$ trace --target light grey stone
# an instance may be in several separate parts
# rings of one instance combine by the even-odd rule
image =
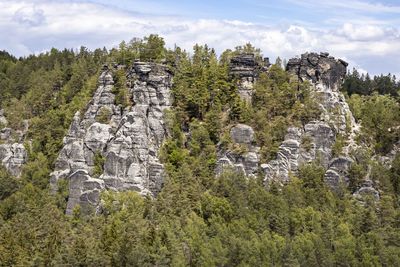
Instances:
[[[18,177],[21,175],[23,165],[24,165],[27,160],[27,153],[25,148],[23,144],[17,143],[14,143],[10,144],[0,144],[0,160],[2,164],[11,175]]]
[[[290,59],[287,65],[287,71],[302,81],[309,81],[311,85],[311,91],[315,99],[318,99],[321,112],[319,120],[309,122],[302,128],[290,127],[284,141],[280,147],[278,152],[277,159],[262,165],[265,175],[265,181],[277,180],[283,182],[287,182],[290,178],[290,174],[296,174],[301,165],[316,161],[326,168],[325,181],[333,188],[337,188],[341,181],[347,182],[347,171],[353,159],[349,158],[350,151],[358,148],[355,139],[359,131],[360,126],[356,122],[343,95],[339,90],[346,72],[347,63],[341,60],[337,60],[325,53],[318,54],[314,53],[307,53],[298,58]],[[337,134],[341,134],[348,137],[341,157],[333,159],[332,150]]]
[[[115,104],[114,83],[111,71],[106,67],[99,78],[99,85],[82,118],[78,112],[75,116],[68,132],[64,139],[64,145],[55,164],[55,169],[51,175],[51,187],[56,191],[58,179],[69,179],[69,196],[67,213],[71,213],[74,207],[78,204],[88,210],[88,206],[95,208],[99,203],[99,191],[106,189],[118,191],[133,190],[145,195],[157,195],[163,183],[164,169],[157,155],[158,151],[168,134],[164,121],[164,110],[169,109],[171,104],[170,89],[172,85],[172,75],[165,66],[152,63],[136,62],[127,72],[127,80],[128,92],[133,105],[123,109]],[[94,157],[97,152],[104,158],[103,173],[97,178],[92,178],[95,165]],[[96,121],[102,109],[108,109],[111,116],[109,123],[100,123]]]
[[[238,94],[242,100],[247,101],[245,102],[251,103],[253,92],[254,83],[255,83],[260,73],[270,66],[269,60],[264,61],[265,66],[261,66],[256,60],[254,53],[243,53],[232,58],[230,62],[230,74],[237,79],[238,83]]]
[[[250,126],[243,124],[238,124],[231,128],[230,133],[231,138],[234,143],[241,144],[250,144],[254,142],[254,130]]]
[[[242,153],[238,153],[225,149],[219,149],[218,154],[218,158],[216,166],[216,174],[219,175],[228,170],[233,170],[244,174],[251,177],[255,177],[257,175],[259,168],[259,162],[260,158],[259,153],[260,148],[255,144],[254,135],[254,130],[250,126],[243,124],[237,124],[231,128],[230,133],[231,139],[234,144],[244,145],[247,150]]]

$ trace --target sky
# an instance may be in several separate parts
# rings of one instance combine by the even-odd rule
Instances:
[[[0,0],[0,50],[6,50],[19,57],[48,51],[52,48],[77,48],[84,46],[92,49],[105,47],[110,48],[117,46],[122,40],[128,41],[135,37],[142,37],[153,33],[158,34],[165,39],[167,47],[179,46],[190,52],[194,44],[207,44],[219,53],[227,49],[250,42],[261,49],[264,55],[274,60],[277,56],[288,59],[306,52],[317,52],[326,51],[336,57],[344,59],[361,72],[368,72],[373,75],[392,73],[400,78],[400,0],[383,0],[377,1],[355,0],[205,0],[198,1],[176,0]]]

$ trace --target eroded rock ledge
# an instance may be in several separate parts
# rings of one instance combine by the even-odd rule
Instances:
[[[264,62],[261,63],[257,62],[255,55],[252,53],[246,53],[235,56],[231,59],[230,64],[230,75],[238,79],[238,93],[241,99],[247,102],[251,103],[253,92],[253,87],[256,80],[259,75],[262,71],[266,71],[270,65],[268,58],[264,58]]]
[[[163,181],[163,166],[160,162],[157,155],[160,147],[168,132],[164,124],[164,110],[170,108],[171,102],[170,91],[172,76],[164,65],[137,62],[126,72],[128,93],[131,104],[125,108],[115,104],[114,85],[112,71],[105,67],[99,78],[99,85],[83,116],[76,113],[67,135],[64,139],[64,145],[56,162],[55,170],[51,175],[51,186],[55,190],[60,179],[67,179],[69,183],[69,195],[66,213],[71,214],[75,206],[79,204],[84,209],[92,209],[98,207],[100,192],[105,189],[117,191],[134,190],[142,194],[155,195],[161,188]]]
[[[0,109],[0,162],[12,176],[19,177],[21,174],[23,165],[27,162],[27,152],[23,144],[25,133],[28,126],[27,122],[25,122],[25,129],[21,131],[16,131],[8,127],[8,122],[4,115],[4,110]]]
[[[287,71],[302,81],[306,81],[310,82],[313,94],[318,101],[322,112],[319,120],[308,122],[303,128],[295,127],[290,127],[277,155],[277,159],[261,166],[265,173],[265,182],[276,180],[284,183],[290,179],[290,174],[296,174],[299,168],[302,164],[316,161],[326,168],[325,181],[332,189],[337,189],[341,183],[347,184],[348,180],[347,174],[349,168],[353,162],[351,155],[351,151],[356,150],[358,146],[354,140],[359,131],[360,127],[356,122],[343,95],[339,89],[346,73],[347,63],[342,60],[330,57],[328,53],[307,53],[298,58],[290,59],[287,65]],[[333,155],[332,149],[339,135],[342,135],[346,140],[343,149],[339,155]],[[366,180],[361,188],[355,194],[359,191],[372,193],[376,198],[379,194],[373,187],[372,182]]]
[[[317,53],[306,53],[299,58],[289,59],[287,66],[287,71],[300,80],[310,82],[313,94],[318,101],[322,112],[319,120],[313,121],[307,124],[302,128],[294,127],[289,128],[284,141],[280,147],[278,154],[277,159],[262,165],[265,175],[266,182],[273,180],[278,180],[286,183],[290,178],[290,172],[295,175],[300,165],[317,160],[321,164],[328,170],[325,177],[328,184],[333,187],[337,187],[341,180],[346,180],[345,174],[352,161],[344,150],[342,157],[337,158],[333,158],[332,149],[338,134],[348,135],[357,130],[354,119],[344,98],[339,89],[345,75],[347,63],[342,60],[338,60],[332,57],[327,53],[315,54]]]
[[[250,126],[243,124],[238,124],[231,128],[230,133],[230,137],[232,141],[232,145],[237,147],[236,151],[232,149],[226,148],[219,149],[216,170],[217,175],[219,175],[225,171],[230,169],[239,172],[246,174],[248,176],[256,176],[259,170],[259,152],[260,148],[256,145],[254,135],[254,130]]]

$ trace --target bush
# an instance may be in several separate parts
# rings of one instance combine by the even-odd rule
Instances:
[[[94,162],[93,177],[99,177],[102,173],[103,175],[104,170],[104,166],[105,160],[104,156],[99,152],[95,152],[94,157]]]
[[[112,114],[112,111],[107,107],[102,107],[99,111],[96,117],[96,121],[103,124],[108,124],[110,122]]]

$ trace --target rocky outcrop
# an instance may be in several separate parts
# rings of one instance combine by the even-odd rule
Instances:
[[[250,126],[243,124],[238,124],[231,128],[230,132],[230,136],[232,143],[233,147],[227,148],[220,148],[218,154],[218,158],[216,170],[217,175],[219,175],[225,171],[230,169],[235,171],[240,172],[248,176],[256,176],[258,172],[259,168],[259,152],[260,148],[256,146],[254,136],[254,130]]]
[[[333,57],[329,56],[329,53],[306,53],[302,54],[300,58],[293,58],[289,60],[286,67],[288,72],[293,74],[303,81],[309,81],[313,84],[321,84],[323,87],[328,88],[333,91],[338,91],[342,81],[346,73],[346,69],[348,65],[346,62],[340,59],[337,60]]]
[[[8,122],[6,118],[5,119],[4,110],[2,109],[0,109],[0,126],[1,126],[0,128],[4,126],[4,127],[7,126]]]
[[[290,179],[290,174],[296,174],[299,167],[303,164],[318,160],[319,163],[326,167],[328,167],[332,152],[331,153],[331,148],[335,140],[335,134],[334,132],[327,123],[320,121],[312,121],[304,126],[304,128],[292,127],[289,128],[284,140],[279,149],[276,160],[270,162],[261,166],[266,176],[266,181],[275,180],[286,182]]]
[[[371,197],[375,200],[379,200],[380,199],[380,195],[378,190],[375,189],[372,181],[367,179],[361,184],[361,185],[359,189],[356,190],[353,194],[354,197],[364,203],[365,199],[365,197]]]
[[[255,55],[252,53],[243,53],[232,58],[230,62],[230,74],[237,79],[238,83],[238,93],[242,100],[244,100],[250,103],[252,99],[254,82],[255,82],[260,72],[264,71],[270,66],[269,59],[265,58],[263,63],[261,64],[257,61]]]
[[[377,155],[373,157],[379,162],[390,168],[392,165],[392,163],[395,159],[397,155],[400,155],[400,141],[399,141],[395,144],[394,144],[390,152],[383,156]],[[399,129],[395,129],[400,131],[400,127]]]
[[[13,143],[11,144],[0,144],[0,160],[2,164],[11,175],[18,177],[21,175],[22,168],[25,163],[26,163],[27,157],[27,153],[25,148],[23,144],[17,143]]]
[[[169,108],[171,104],[170,91],[172,77],[167,68],[162,65],[137,62],[127,71],[127,83],[128,93],[131,104],[124,108],[120,105],[115,104],[114,85],[112,71],[105,68],[99,78],[99,86],[83,117],[78,112],[74,118],[67,135],[64,139],[64,145],[56,162],[55,169],[51,176],[51,185],[53,189],[57,189],[57,184],[60,179],[69,179],[69,196],[66,213],[70,214],[75,206],[79,205],[86,209],[92,209],[98,206],[100,192],[105,189],[117,191],[133,190],[143,194],[155,195],[161,188],[163,181],[163,167],[157,156],[159,149],[168,132],[164,124],[164,110]]]
[[[357,146],[354,139],[358,132],[359,128],[355,121],[342,93],[339,90],[341,84],[346,73],[347,63],[342,60],[330,57],[328,53],[306,53],[299,58],[289,59],[287,66],[287,71],[302,82],[309,82],[314,96],[318,101],[321,111],[321,115],[319,120],[307,123],[303,128],[290,127],[284,141],[280,147],[278,152],[277,159],[261,166],[265,174],[265,181],[276,180],[283,182],[287,182],[290,178],[291,173],[295,174],[301,165],[308,162],[317,161],[327,169],[325,180],[331,187],[336,188],[341,181],[347,182],[346,174],[352,160],[349,156],[349,152]],[[332,152],[332,148],[339,134],[348,137],[340,157],[334,158]]]
[[[4,111],[0,109],[0,161],[2,164],[11,175],[18,177],[21,175],[23,165],[27,162],[27,152],[23,144],[25,132],[27,131],[27,124],[25,121],[25,129],[21,131],[16,131],[10,128],[6,127],[8,124],[8,122],[4,115]]]

